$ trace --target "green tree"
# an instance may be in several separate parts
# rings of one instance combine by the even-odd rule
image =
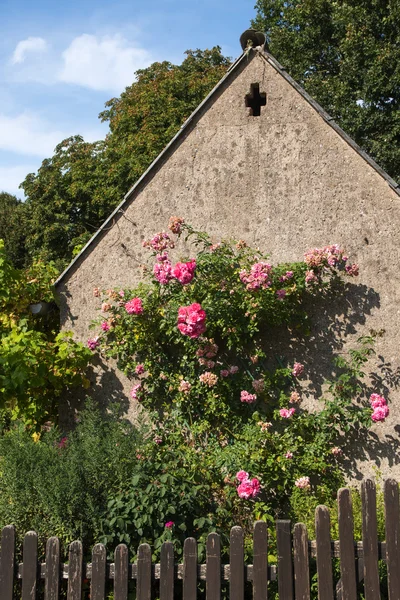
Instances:
[[[5,253],[8,259],[12,262],[15,267],[23,267],[26,262],[25,242],[26,230],[26,208],[24,203],[15,196],[5,192],[0,192],[0,239],[4,240]]]
[[[257,0],[256,7],[258,14],[251,26],[266,31],[270,51],[306,89],[369,154],[394,178],[400,179],[400,30],[398,26],[400,18],[400,3],[396,0]]]
[[[58,333],[59,325],[51,286],[58,273],[53,265],[35,261],[27,271],[15,269],[5,255],[3,240],[0,240],[0,418],[21,418],[26,424],[36,428],[44,421],[57,415],[58,404],[57,399],[69,386],[89,384],[84,374],[90,359],[90,351],[83,344],[75,343],[72,339],[72,334],[67,332]],[[54,312],[43,316],[33,316],[29,305],[43,301],[50,303],[53,299]]]
[[[53,157],[44,160],[37,174],[30,173],[22,184],[27,199],[26,204],[29,210],[27,249],[31,257],[39,257],[44,260],[55,260],[60,268],[69,262],[74,254],[95,232],[121,200],[130,188],[179,129],[185,120],[224,74],[230,63],[217,46],[211,50],[186,51],[187,57],[180,66],[166,62],[155,63],[148,68],[137,72],[137,80],[118,97],[107,102],[105,111],[99,117],[110,124],[110,132],[104,141],[86,143],[81,136],[73,136],[63,141],[57,146]]]

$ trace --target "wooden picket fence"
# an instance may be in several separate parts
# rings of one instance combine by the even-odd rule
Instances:
[[[350,491],[345,487],[338,492],[339,541],[331,541],[329,510],[322,505],[316,508],[316,540],[310,542],[304,524],[296,524],[292,530],[289,520],[276,521],[277,565],[268,565],[268,539],[266,522],[259,521],[254,525],[253,542],[253,564],[246,565],[244,559],[244,531],[239,527],[233,527],[230,536],[229,564],[221,564],[220,536],[212,532],[208,537],[206,547],[206,564],[198,564],[196,539],[190,538],[185,539],[182,564],[175,564],[172,542],[165,542],[161,547],[160,564],[152,564],[151,550],[148,544],[139,545],[137,563],[130,563],[126,545],[121,544],[115,549],[114,562],[107,562],[105,545],[97,544],[93,549],[91,563],[84,564],[82,544],[78,540],[69,545],[69,563],[61,564],[59,540],[54,536],[47,541],[45,563],[38,563],[37,533],[28,532],[24,539],[22,564],[15,563],[15,531],[13,525],[2,529],[0,559],[0,600],[37,600],[40,586],[44,588],[44,600],[58,600],[64,579],[68,600],[106,600],[106,584],[112,582],[114,600],[127,600],[129,582],[136,580],[136,600],[151,600],[158,579],[157,597],[161,600],[172,600],[179,595],[184,600],[196,600],[199,582],[205,581],[205,600],[220,600],[222,583],[228,582],[230,600],[242,600],[249,595],[247,582],[251,582],[253,600],[268,600],[268,582],[276,581],[280,600],[310,600],[310,558],[316,558],[319,600],[355,600],[359,598],[357,588],[362,584],[365,600],[379,600],[381,596],[378,562],[385,561],[387,570],[387,589],[382,591],[389,600],[400,600],[400,529],[399,486],[395,480],[386,480],[384,487],[385,517],[385,541],[377,541],[376,490],[373,482],[367,479],[362,485],[362,541],[355,542],[353,531],[353,516]],[[340,558],[340,580],[334,585],[332,558]],[[90,592],[83,592],[83,584],[88,589],[90,581]],[[178,587],[177,580],[182,580]]]

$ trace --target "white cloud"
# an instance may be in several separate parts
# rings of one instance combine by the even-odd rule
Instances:
[[[63,53],[63,67],[58,77],[60,81],[71,83],[90,88],[99,91],[111,91],[120,92],[134,81],[134,74],[136,70],[148,66],[152,61],[151,55],[147,50],[129,44],[127,40],[120,35],[97,37],[93,35],[83,34],[72,41],[70,45]]]
[[[28,165],[17,165],[4,167],[0,167],[0,192],[4,191],[15,195],[20,198],[24,198],[23,190],[18,189],[20,184],[23,182],[28,173],[37,171],[38,165],[26,164]]]
[[[12,117],[0,113],[0,150],[4,150],[22,154],[36,156],[41,158],[50,157],[53,153],[56,146],[64,139],[72,135],[71,130],[65,131],[56,128],[49,122],[31,112],[26,111],[18,115]],[[104,137],[104,131],[98,130],[89,130],[80,132],[86,141],[93,141]]]
[[[12,64],[16,64],[23,63],[26,57],[29,53],[42,53],[47,51],[48,47],[47,42],[43,38],[37,37],[28,37],[27,39],[19,42],[16,47],[12,56],[11,61]]]

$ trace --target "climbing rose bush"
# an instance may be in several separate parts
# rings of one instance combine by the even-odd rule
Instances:
[[[244,524],[268,514],[281,514],[299,494],[315,494],[320,502],[345,482],[341,460],[346,457],[353,430],[367,427],[387,417],[389,411],[386,400],[373,389],[369,404],[359,382],[364,364],[372,352],[373,337],[363,338],[347,359],[342,356],[336,360],[337,379],[328,383],[329,392],[318,411],[309,411],[303,406],[304,384],[310,376],[302,360],[299,342],[307,337],[310,327],[308,314],[311,308],[346,291],[346,279],[358,276],[358,266],[350,263],[343,249],[336,244],[306,251],[303,262],[278,264],[244,242],[222,241],[216,243],[205,233],[196,231],[178,216],[170,219],[170,232],[159,232],[142,245],[149,250],[151,265],[147,270],[149,281],[131,289],[98,291],[100,317],[93,322],[96,344],[91,344],[93,351],[117,360],[118,367],[132,380],[131,396],[146,409],[155,431],[153,442],[161,458],[165,447],[171,452],[179,448],[191,458],[185,465],[187,480],[201,475],[212,489],[209,525],[215,528],[231,525],[233,521]],[[273,340],[278,338],[289,329],[292,336],[290,358],[275,354]],[[179,237],[191,245],[191,255],[174,262],[169,250],[176,247]]]

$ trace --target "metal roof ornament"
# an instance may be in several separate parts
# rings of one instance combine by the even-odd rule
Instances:
[[[254,29],[248,29],[244,31],[240,37],[240,43],[243,51],[245,51],[252,47],[265,46],[266,42],[266,38],[265,34]]]

